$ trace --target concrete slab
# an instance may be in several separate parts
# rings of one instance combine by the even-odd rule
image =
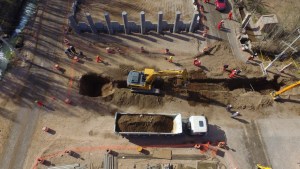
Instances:
[[[264,119],[258,120],[258,125],[260,129],[262,138],[266,146],[266,149],[270,159],[271,165],[272,163],[272,168],[276,169],[287,168],[291,168],[295,169],[300,168],[300,161],[299,157],[300,153],[300,145],[299,147],[300,139],[300,118],[295,118],[291,119]]]

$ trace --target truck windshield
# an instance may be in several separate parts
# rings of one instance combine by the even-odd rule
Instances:
[[[203,121],[199,121],[199,126],[201,127],[205,126],[204,125]]]

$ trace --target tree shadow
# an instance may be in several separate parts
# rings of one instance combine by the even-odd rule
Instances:
[[[2,107],[0,107],[0,116],[1,116],[6,119],[10,120],[10,121],[18,123],[18,122],[15,118],[15,113]]]
[[[165,35],[178,39],[184,41],[190,41],[190,39],[183,36],[180,36],[180,34],[172,33],[165,33]]]
[[[149,32],[149,36],[150,35],[157,38],[171,42],[175,41],[171,38],[166,37],[165,34],[165,33],[160,34],[152,32]]]

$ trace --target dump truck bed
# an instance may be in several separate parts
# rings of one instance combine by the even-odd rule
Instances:
[[[115,115],[115,125],[114,129],[115,133],[125,135],[173,135],[182,134],[183,130],[182,129],[182,119],[181,114],[151,114],[153,113],[145,114],[138,114],[124,113],[116,112]]]

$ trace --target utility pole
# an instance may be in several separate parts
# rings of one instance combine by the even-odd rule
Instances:
[[[297,38],[292,42],[289,44],[288,44],[284,42],[287,46],[280,54],[276,55],[274,56],[276,56],[274,60],[269,63],[264,69],[266,72],[268,68],[277,60],[290,48],[294,50],[296,52],[297,52],[296,48],[293,48],[292,46],[300,37],[300,29],[298,29],[299,34]]]

